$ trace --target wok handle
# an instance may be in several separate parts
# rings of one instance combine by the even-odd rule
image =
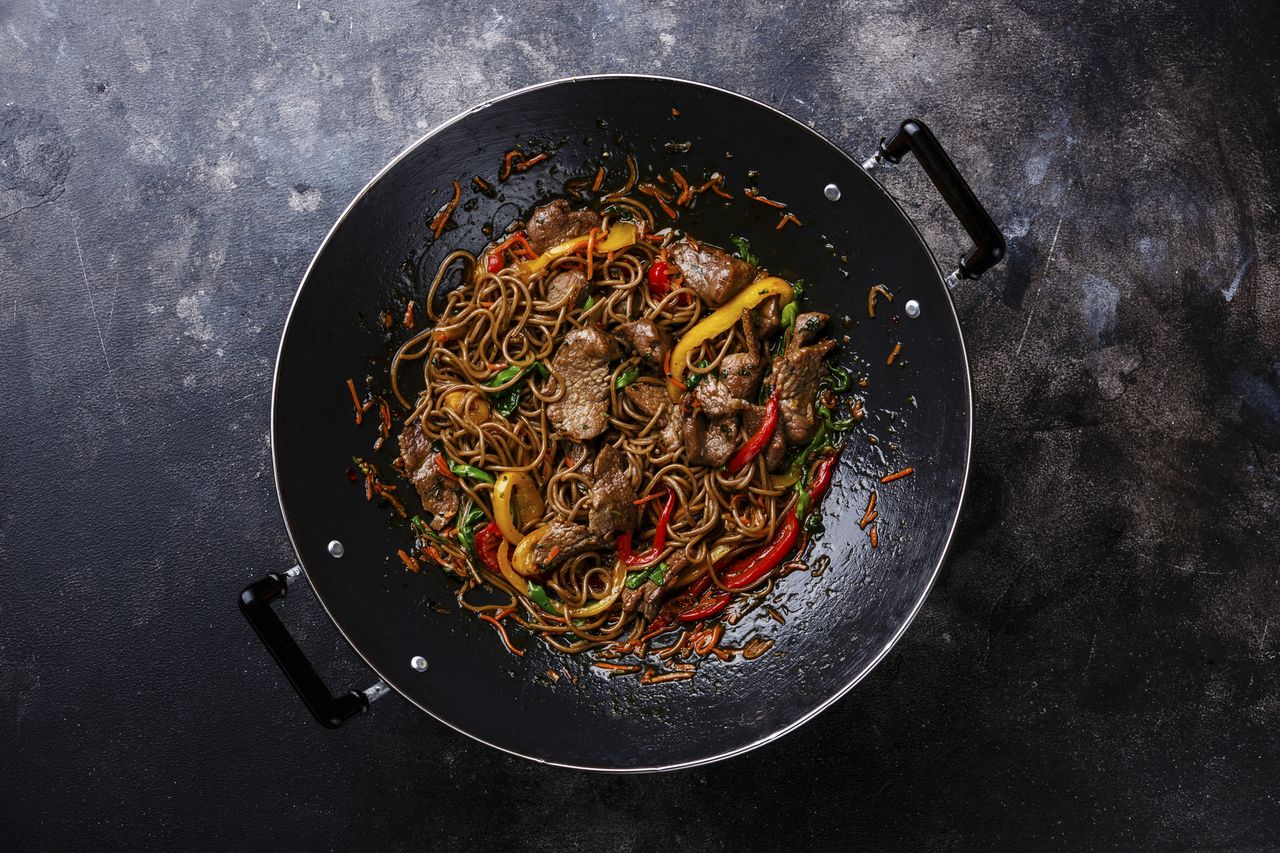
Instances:
[[[289,584],[302,573],[297,566],[284,573],[272,573],[247,586],[238,597],[240,609],[315,719],[326,728],[335,729],[352,717],[364,712],[372,702],[389,692],[387,686],[381,681],[364,691],[352,691],[338,695],[332,694],[272,608],[273,602],[286,596]]]
[[[923,122],[917,119],[904,120],[893,137],[882,141],[877,152],[863,164],[868,170],[883,163],[898,164],[907,153],[913,153],[940,194],[959,220],[975,246],[960,259],[958,267],[947,279],[948,286],[954,287],[959,279],[975,280],[1003,259],[1006,249],[1004,237],[935,136]]]

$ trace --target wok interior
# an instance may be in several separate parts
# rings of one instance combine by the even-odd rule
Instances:
[[[273,403],[273,442],[280,495],[291,536],[314,588],[350,642],[389,683],[440,719],[495,746],[554,763],[610,769],[635,769],[696,762],[744,748],[796,724],[859,677],[889,645],[919,604],[944,553],[963,486],[970,426],[967,370],[955,317],[931,256],[897,206],[853,163],[805,128],[754,102],[693,84],[643,78],[596,78],[532,89],[468,114],[422,142],[391,167],[356,203],[339,225],[309,271],[285,332]],[[778,582],[770,602],[788,621],[780,626],[759,609],[726,630],[726,644],[739,645],[756,635],[776,638],[774,652],[752,662],[705,663],[692,681],[648,686],[607,676],[515,633],[528,654],[519,659],[506,654],[488,626],[454,607],[455,582],[438,571],[408,575],[394,553],[411,537],[405,524],[372,507],[343,474],[353,455],[371,457],[387,470],[395,450],[369,456],[370,434],[353,427],[344,379],[368,375],[385,387],[389,348],[377,316],[405,286],[406,260],[429,275],[452,248],[480,249],[486,222],[497,230],[560,190],[565,179],[608,166],[610,182],[620,183],[626,153],[635,155],[643,173],[675,166],[693,179],[719,170],[735,200],[700,204],[676,223],[702,239],[727,247],[731,234],[746,236],[770,273],[807,282],[806,307],[832,315],[831,335],[851,337],[831,360],[866,378],[866,421],[853,432],[822,510],[826,529],[807,555],[820,577],[799,571]],[[440,240],[432,244],[426,224],[451,192],[452,180],[495,179],[503,154],[517,143],[528,153],[554,149],[551,162],[498,185],[498,199],[470,193]],[[741,197],[749,169],[758,171],[760,192],[787,203],[804,227],[776,231],[777,211]],[[871,488],[879,489],[880,543],[873,551],[858,524]],[[884,283],[898,300],[875,321],[867,320],[867,290]],[[914,476],[883,486],[877,478],[909,464]],[[346,557],[337,561],[325,551],[331,538],[344,542]],[[900,313],[907,298],[921,303],[919,320]],[[829,182],[843,191],[835,204],[822,194]],[[409,666],[415,654],[429,659],[426,673]],[[891,367],[885,356],[900,341],[902,353]],[[569,676],[553,681],[545,671],[563,668]]]

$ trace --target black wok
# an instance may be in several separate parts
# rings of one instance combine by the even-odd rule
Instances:
[[[918,611],[945,556],[965,490],[972,426],[969,371],[947,284],[979,275],[1004,255],[1001,236],[926,127],[910,120],[862,166],[813,131],[763,104],[705,85],[653,77],[607,76],[559,81],[523,90],[477,107],[434,130],[391,162],[356,198],[326,238],[306,274],[287,320],[276,367],[271,432],[276,482],[283,514],[301,569],[269,575],[243,591],[240,605],[319,721],[335,727],[391,688],[456,730],[500,749],[544,763],[609,771],[667,769],[712,761],[748,750],[796,728],[849,690],[887,653]],[[440,259],[453,248],[481,249],[486,222],[499,230],[540,201],[562,193],[564,179],[609,167],[609,186],[621,183],[628,152],[646,173],[675,166],[691,177],[721,171],[735,200],[727,204],[705,199],[678,223],[701,239],[727,246],[730,234],[746,235],[771,273],[808,282],[805,305],[831,314],[834,334],[851,338],[836,357],[857,376],[866,376],[867,417],[843,454],[822,512],[826,530],[806,554],[813,572],[796,572],[777,582],[773,602],[788,618],[779,626],[759,608],[726,633],[727,646],[761,635],[777,638],[774,652],[751,662],[706,662],[694,680],[647,686],[632,678],[612,678],[516,633],[527,654],[517,659],[503,649],[490,625],[455,607],[455,581],[433,568],[409,575],[394,553],[411,539],[404,525],[368,503],[345,474],[353,455],[370,456],[371,431],[353,426],[347,376],[385,388],[389,348],[406,333],[385,331],[377,315],[407,291],[421,293]],[[368,691],[331,695],[269,607],[303,571],[339,630],[381,679]],[[901,158],[914,151],[976,244],[946,278],[916,229],[868,170]],[[497,184],[503,154],[519,142],[526,153],[554,149],[551,161]],[[779,212],[742,196],[749,170],[757,170],[760,193],[786,202],[804,226],[776,230]],[[452,226],[435,242],[426,223],[450,195],[455,178],[465,189]],[[879,488],[879,547],[873,549],[858,523],[871,488]],[[868,287],[885,283],[896,299],[867,320]],[[494,182],[501,193],[493,200],[468,188],[475,174]],[[916,473],[886,486],[877,479],[909,464]],[[389,472],[393,448],[372,459]],[[563,667],[571,677],[553,681],[545,671]],[[903,346],[894,365],[885,364],[895,343]]]

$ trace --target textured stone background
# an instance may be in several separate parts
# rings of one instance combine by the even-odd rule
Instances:
[[[326,2],[96,4],[0,0],[0,552],[0,835],[7,850],[139,845],[190,848],[654,850],[662,842],[707,852],[773,846],[939,849],[1072,847],[1274,849],[1280,834],[1280,606],[1277,496],[1280,492],[1280,192],[1277,4],[999,0],[799,3],[541,2],[527,4]],[[288,302],[313,250],[345,203],[386,160],[436,122],[479,100],[542,79],[607,70],[690,76],[746,93],[804,119],[853,152],[865,152],[904,115],[919,114],[938,132],[1009,236],[1009,263],[956,295],[972,358],[978,419],[971,495],[952,560],[907,638],[859,689],[797,734],[730,763],[658,777],[606,778],[537,767],[461,738],[394,697],[337,734],[315,728],[234,609],[233,596],[246,581],[292,562],[273,491],[267,442],[270,370]],[[369,680],[310,595],[287,602],[285,618],[335,685]],[[954,256],[961,234],[914,166],[887,179],[942,256]]]

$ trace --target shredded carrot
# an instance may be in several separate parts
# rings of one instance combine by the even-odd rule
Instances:
[[[641,675],[639,681],[643,684],[649,685],[673,681],[686,680],[693,678],[695,673],[691,671],[685,671],[671,672],[659,674],[656,669],[650,668]]]
[[[434,237],[438,239],[452,216],[457,206],[461,194],[460,186],[457,180],[453,180],[453,185],[454,191],[452,199],[442,207],[436,214],[431,223],[431,227]]]
[[[899,471],[886,475],[880,479],[880,483],[889,483],[910,475],[914,472],[914,467],[908,467]]]
[[[764,608],[767,615],[780,624],[786,625],[786,620],[776,609],[771,606],[767,606]]]
[[[673,168],[671,171],[675,182],[680,191],[675,202],[679,206],[687,206],[693,198],[693,190],[688,181],[679,170]]]
[[[725,199],[732,199],[732,195],[723,190],[724,176],[718,172],[714,172],[707,180],[696,189],[696,193],[700,194],[710,189],[715,193]]]
[[[870,289],[868,297],[868,316],[874,319],[876,310],[875,304],[877,295],[882,295],[892,303],[894,296],[881,284],[877,284]]]
[[[374,494],[374,489],[375,479],[374,474],[370,472],[366,472],[365,491],[367,502],[371,502]]]
[[[658,174],[656,177],[657,182],[661,184],[666,185],[667,181],[664,175]]]
[[[724,628],[723,624],[717,623],[709,632],[701,636],[698,640],[693,643],[693,649],[698,655],[703,656],[711,652],[713,648],[717,645],[724,632]]]
[[[559,546],[553,546],[548,553],[547,558],[548,563],[553,560],[559,554],[561,550]]]
[[[747,660],[753,660],[765,654],[774,644],[775,640],[766,638],[756,638],[745,645],[743,649],[743,657]]]
[[[389,436],[391,428],[391,415],[389,406],[386,401],[380,399],[379,403],[382,425],[381,423],[382,434],[384,438]]]
[[[593,278],[593,263],[595,239],[598,229],[592,228],[588,234],[586,251],[587,265],[586,278],[588,282]]]
[[[591,665],[598,668],[615,671],[622,673],[631,673],[640,671],[641,667],[639,665],[614,663],[602,661],[594,661]]]
[[[899,354],[901,350],[902,346],[901,342],[897,342],[887,359],[886,364],[888,365],[892,365]]]
[[[671,114],[673,117],[677,117],[680,115],[680,111],[676,108],[674,106],[671,110]]]
[[[872,525],[869,530],[869,539],[872,548],[878,548],[878,535],[876,526]]]
[[[550,158],[550,154],[544,151],[530,158],[524,158],[521,154],[521,160],[515,164],[514,168],[518,172],[523,172],[544,161]]]
[[[391,329],[394,324],[394,316],[389,310],[381,314],[384,328]]]
[[[755,189],[750,188],[744,191],[748,197],[763,204],[779,209],[784,209],[788,206],[784,203],[769,199],[761,194]]]
[[[650,183],[642,183],[637,186],[638,191],[654,198],[668,217],[674,219],[678,218],[678,214],[668,203],[672,197],[669,194],[665,193],[659,188]]]
[[[552,681],[557,682],[560,680],[560,675],[555,670],[549,668],[544,672]]]
[[[518,156],[523,157],[523,153],[517,148],[507,151],[504,157],[503,162],[499,172],[499,181],[505,181],[509,178],[512,168],[514,159]]]
[[[397,553],[409,571],[416,573],[420,573],[420,566],[416,558],[407,553],[404,549],[398,549]]]
[[[403,321],[405,328],[412,330],[415,325],[414,310],[416,306],[416,300],[410,300],[407,306]]]
[[[362,422],[362,418],[363,410],[357,394],[353,380],[349,378],[346,383],[352,397],[355,409],[355,423],[359,426]]]
[[[780,219],[776,228],[776,230],[782,230],[784,226],[790,222],[802,227],[803,223],[793,214],[787,211]]]
[[[633,504],[638,506],[646,504],[654,500],[659,499],[666,496],[660,492],[655,492],[634,501]]]
[[[606,174],[605,168],[601,165],[598,169],[591,187],[592,192],[598,192],[602,184]]]
[[[524,657],[524,650],[518,648],[514,646],[509,637],[503,624],[497,619],[486,613],[479,613],[477,617],[494,625],[498,632],[505,647],[510,653],[519,657]]]
[[[664,659],[671,657],[680,651],[688,638],[689,634],[687,631],[683,631],[677,639],[675,643],[670,646],[660,649],[653,650],[657,657]]]
[[[875,508],[877,501],[877,492],[872,489],[866,509],[862,517],[858,523],[861,529],[865,529],[868,524],[875,520],[878,515]]]
[[[493,186],[483,178],[477,175],[472,180],[473,186],[480,192],[488,196],[492,196],[495,191]]]

